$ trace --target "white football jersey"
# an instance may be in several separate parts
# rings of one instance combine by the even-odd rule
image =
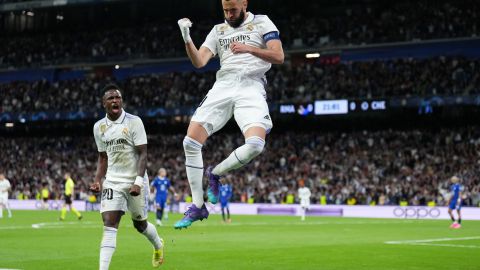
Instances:
[[[108,165],[106,175],[107,180],[114,183],[124,183],[133,184],[137,175],[137,163],[139,156],[135,150],[135,146],[147,144],[147,138],[144,126],[142,121],[138,116],[132,115],[123,111],[120,117],[116,120],[112,121],[105,117],[95,123],[93,131],[98,151],[107,153],[108,159]]]
[[[11,186],[9,180],[7,179],[3,179],[5,180],[0,181],[0,197],[8,197],[8,190],[9,190]]]
[[[300,199],[302,205],[303,204],[309,204],[310,202],[311,193],[310,189],[306,187],[303,187],[298,189],[298,195]]]
[[[248,11],[246,20],[237,28],[232,27],[226,22],[214,26],[202,46],[207,48],[215,55],[219,55],[221,68],[217,73],[217,79],[221,79],[224,76],[233,72],[238,73],[242,75],[258,77],[262,78],[266,72],[270,69],[271,63],[263,60],[249,53],[245,53],[233,54],[230,49],[230,44],[234,42],[239,42],[262,49],[266,48],[266,42],[270,39],[277,39],[279,31],[270,19],[265,15],[254,15]]]

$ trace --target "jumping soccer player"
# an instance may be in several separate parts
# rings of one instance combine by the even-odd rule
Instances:
[[[225,22],[214,26],[199,49],[195,46],[190,36],[190,29],[192,22],[187,18],[180,19],[178,22],[185,45],[186,51],[193,65],[197,68],[203,68],[215,54],[219,56],[221,68],[217,73],[217,80],[197,109],[192,118],[183,142],[186,159],[185,166],[192,194],[193,205],[186,212],[184,218],[175,224],[175,228],[179,229],[189,227],[193,222],[207,218],[209,214],[204,204],[202,179],[204,171],[203,159],[201,150],[208,137],[222,128],[233,115],[245,139],[245,144],[236,149],[224,160],[216,166],[207,168],[206,173],[209,179],[209,185],[207,190],[208,200],[212,203],[218,203],[220,178],[232,170],[240,168],[248,163],[262,152],[264,148],[266,135],[273,125],[266,100],[265,88],[266,84],[265,73],[270,69],[272,64],[282,64],[284,60],[284,53],[277,28],[266,15],[256,15],[246,11],[248,0],[222,0]]]

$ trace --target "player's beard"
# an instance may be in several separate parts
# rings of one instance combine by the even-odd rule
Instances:
[[[242,9],[238,18],[231,21],[225,18],[228,23],[231,27],[236,28],[240,26],[243,22],[245,18],[245,13]]]

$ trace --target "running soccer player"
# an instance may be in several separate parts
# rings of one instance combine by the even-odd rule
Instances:
[[[134,227],[150,241],[153,246],[152,266],[159,267],[163,262],[163,240],[159,237],[155,226],[147,221],[147,205],[149,190],[148,177],[146,173],[147,155],[147,137],[142,120],[138,117],[125,112],[123,108],[123,102],[120,90],[117,85],[111,84],[104,87],[103,106],[106,111],[106,117],[96,122],[93,131],[98,151],[97,169],[94,182],[90,187],[92,191],[97,192],[102,191],[100,211],[103,219],[104,229],[100,249],[99,270],[108,270],[116,245],[117,231],[121,218],[127,210],[130,211]],[[101,181],[105,177],[103,184]]]
[[[310,202],[311,192],[309,188],[305,186],[304,182],[302,179],[299,183],[298,195],[300,200],[301,212],[301,220],[304,221],[305,219],[306,212],[310,207]]]
[[[450,216],[453,223],[450,226],[450,228],[458,229],[461,228],[461,206],[462,202],[461,193],[463,189],[463,187],[459,184],[460,180],[461,179],[456,176],[452,176],[450,180],[452,184],[450,189],[451,191],[451,195],[448,203],[449,207],[448,212]],[[453,214],[453,210],[456,210],[458,215],[458,219],[456,221]]]
[[[8,215],[9,218],[13,217],[12,216],[8,200],[8,193],[11,188],[11,185],[8,179],[6,179],[4,174],[0,172],[0,218],[3,218],[3,208],[6,208]]]
[[[168,195],[169,190],[175,195],[175,190],[171,185],[171,181],[166,177],[167,173],[165,168],[160,168],[157,175],[152,182],[151,186],[155,188],[156,192],[155,198],[156,212],[156,223],[158,226],[162,226],[162,218],[164,213],[164,209],[167,201]]]
[[[65,181],[65,182],[64,203],[62,207],[60,219],[61,221],[65,220],[67,210],[67,206],[68,206],[70,211],[74,213],[77,216],[78,220],[82,220],[82,216],[80,213],[72,204],[72,198],[74,198],[74,188],[75,184],[72,178],[71,177],[70,173],[65,173],[64,177]]]
[[[219,200],[220,200],[222,214],[223,222],[226,222],[231,223],[230,213],[229,206],[229,202],[233,194],[232,187],[230,184],[222,184],[220,187],[219,194],[220,192],[220,196]],[[227,218],[225,218],[225,209],[227,213]]]
[[[246,11],[248,0],[222,0],[225,22],[214,26],[199,49],[195,46],[190,36],[190,29],[192,22],[187,18],[180,19],[178,22],[185,45],[186,51],[193,65],[197,68],[204,67],[214,55],[219,55],[221,68],[217,73],[217,80],[198,107],[191,120],[183,143],[186,159],[185,163],[187,176],[192,194],[193,205],[188,209],[183,218],[174,225],[178,229],[189,227],[193,222],[207,218],[209,214],[204,204],[202,182],[204,167],[201,149],[208,137],[222,128],[233,115],[245,139],[245,144],[236,149],[224,160],[216,166],[207,168],[206,173],[209,179],[209,185],[207,190],[208,200],[214,204],[218,202],[220,181],[220,177],[225,175],[232,170],[240,168],[248,163],[262,152],[264,148],[266,135],[273,126],[266,100],[265,88],[266,84],[265,73],[270,69],[272,64],[282,64],[284,60],[284,54],[277,27],[272,22],[266,15],[256,15]]]

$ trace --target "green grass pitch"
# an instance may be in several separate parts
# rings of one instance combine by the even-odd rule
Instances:
[[[173,223],[182,216],[176,214],[170,216],[163,227],[158,227],[158,231],[165,241],[165,262],[160,269],[243,269],[334,269],[371,270],[378,269],[459,270],[480,269],[480,221],[463,221],[463,228],[456,230],[449,229],[449,220],[363,219],[355,218],[308,217],[304,223],[297,217],[269,216],[232,216],[233,223],[223,224],[219,215],[211,215],[209,219],[195,223],[188,230],[173,230]],[[99,212],[86,212],[82,221],[77,221],[73,214],[69,213],[65,222],[58,221],[59,211],[14,211],[11,219],[6,218],[0,219],[0,269],[63,270],[98,269],[99,246],[102,234],[101,218]],[[135,231],[127,214],[122,220],[117,239],[117,248],[110,266],[112,270],[151,269],[151,245],[143,236]],[[151,212],[149,219],[153,224],[155,215]]]

